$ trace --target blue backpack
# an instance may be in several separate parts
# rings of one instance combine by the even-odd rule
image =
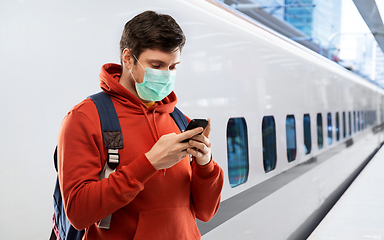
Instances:
[[[102,131],[106,148],[108,148],[108,159],[105,168],[101,174],[102,178],[107,178],[110,173],[114,172],[119,163],[119,158],[118,149],[124,148],[122,133],[118,117],[110,96],[104,92],[100,92],[89,97],[96,105],[100,119]],[[68,220],[65,212],[58,178],[57,178],[53,196],[54,209],[53,222],[53,226],[50,238],[50,240],[81,240],[84,234],[85,230],[78,230],[73,227]],[[187,119],[179,109],[175,107],[174,111],[170,114],[181,131],[184,131],[188,123]],[[109,229],[109,224],[111,219],[111,215],[99,221],[99,227],[102,228]],[[54,155],[54,165],[57,173],[57,146]]]

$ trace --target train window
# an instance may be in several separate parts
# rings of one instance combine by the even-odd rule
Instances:
[[[356,113],[354,110],[353,115],[353,125],[354,133],[356,133]]]
[[[371,124],[374,125],[375,125],[375,112],[373,109],[371,112]]]
[[[328,113],[327,116],[328,130],[327,128],[328,134],[328,145],[331,145],[332,143],[332,118],[331,113]]]
[[[276,134],[275,121],[273,116],[265,116],[262,121],[262,133],[263,155],[263,160],[264,168],[265,172],[268,172],[274,169],[275,169],[276,165],[277,154],[276,147]]]
[[[345,112],[342,113],[343,117],[342,115],[343,119],[343,138],[346,138],[346,132],[347,134],[346,125],[346,116]]]
[[[377,120],[379,120],[376,118],[380,117],[382,122],[383,120],[382,121],[383,117],[383,111],[381,108],[380,113],[381,116],[379,116],[378,117],[377,112],[375,109],[374,114],[374,120],[375,118],[374,123],[377,124]]]
[[[371,114],[371,125],[374,125],[374,112],[372,109]]]
[[[340,128],[339,124],[340,126],[339,118],[339,114],[340,113],[336,112],[336,130],[335,128],[336,132],[336,141],[339,141],[340,137]]]
[[[353,135],[352,134],[352,122],[351,117],[351,113],[349,110],[348,115],[348,120],[349,132],[349,136]]]
[[[383,123],[384,121],[384,113],[383,109],[380,109],[380,115],[381,123]]]
[[[360,131],[360,111],[358,111],[357,114],[357,130]]]
[[[374,112],[372,109],[371,114],[371,125],[374,125]]]
[[[368,121],[367,125],[370,126],[371,124],[371,111],[367,111],[367,121]]]
[[[230,185],[232,188],[246,182],[248,178],[249,170],[248,142],[247,127],[246,122],[244,118],[229,118],[227,126],[227,145],[228,167],[228,172]]]
[[[287,158],[290,163],[296,159],[296,149],[297,151],[296,142],[296,137],[295,120],[294,115],[288,115],[286,118],[286,133],[287,153]]]
[[[352,116],[351,112],[348,112],[348,135],[351,136],[352,134]]]
[[[310,116],[309,114],[305,114],[303,119],[304,135],[304,143],[305,153],[306,155],[310,153],[311,151],[311,133],[310,120]]]
[[[323,146],[323,126],[322,115],[323,114],[319,113],[317,115],[317,135],[318,143],[318,147],[320,150]]]
[[[367,112],[369,113],[369,125],[372,125],[373,119],[372,115],[372,111]]]

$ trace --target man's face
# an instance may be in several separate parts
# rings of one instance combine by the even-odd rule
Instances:
[[[137,83],[142,83],[144,78],[145,68],[151,68],[161,70],[172,71],[176,70],[176,66],[180,63],[180,50],[172,52],[164,52],[160,50],[146,49],[141,54],[138,59],[139,62],[136,62],[136,64],[132,64],[132,73],[134,76]]]

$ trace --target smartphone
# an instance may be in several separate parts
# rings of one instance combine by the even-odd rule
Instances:
[[[185,131],[191,130],[198,127],[203,127],[205,129],[208,124],[208,121],[205,119],[192,119],[189,123]],[[181,142],[188,142],[189,140],[190,139],[186,139]],[[202,133],[201,131],[200,135]]]

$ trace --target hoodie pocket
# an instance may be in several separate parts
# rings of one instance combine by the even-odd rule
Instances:
[[[192,240],[201,239],[201,236],[196,224],[196,220],[191,211],[188,207],[180,207],[176,208],[164,209],[159,210],[145,211],[139,213],[139,218],[136,232],[133,240],[150,240],[154,239],[159,240]]]

